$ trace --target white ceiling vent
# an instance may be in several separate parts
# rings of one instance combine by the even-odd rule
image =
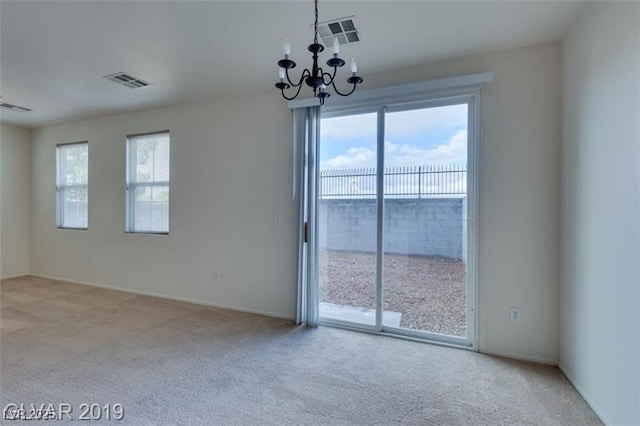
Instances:
[[[133,89],[145,87],[150,86],[151,84],[139,78],[133,76],[124,72],[123,72],[113,74],[102,77],[113,82]]]
[[[19,112],[28,112],[32,111],[31,109],[7,103],[0,101],[0,108],[8,109],[9,110]]]
[[[360,35],[353,19],[356,16],[352,15],[347,17],[326,21],[318,23],[318,32],[325,46],[332,46],[335,38],[339,40],[340,44],[346,44],[360,41]]]

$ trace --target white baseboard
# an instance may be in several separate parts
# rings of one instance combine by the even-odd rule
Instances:
[[[613,424],[609,422],[604,414],[597,406],[589,395],[578,383],[575,379],[561,363],[559,363],[558,366],[560,370],[581,396],[590,407],[605,425]]]
[[[293,321],[294,318],[279,314],[266,311],[257,310],[223,304],[202,301],[186,298],[172,296],[118,287],[101,284],[87,282],[40,274],[29,274],[31,276],[53,280],[66,282],[111,290],[139,295],[155,297],[163,299],[181,302],[227,310],[240,312],[259,315],[268,317]]]
[[[32,275],[28,273],[24,273],[22,274],[12,275],[8,276],[4,276],[0,277],[0,280],[4,280],[24,277]]]
[[[508,353],[489,351],[485,351],[481,349],[478,351],[483,354],[518,360],[553,366],[558,366],[558,361],[554,359],[550,359],[519,354]]]

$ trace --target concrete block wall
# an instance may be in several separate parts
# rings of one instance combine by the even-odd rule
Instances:
[[[385,252],[392,253],[437,256],[460,259],[466,259],[466,201],[462,198],[442,198],[410,199],[385,199],[384,217],[385,235]],[[325,199],[319,201],[319,244],[321,249],[369,252],[376,252],[376,199]]]

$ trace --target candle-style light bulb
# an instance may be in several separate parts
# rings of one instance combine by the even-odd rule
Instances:
[[[288,39],[284,41],[283,45],[283,49],[285,57],[287,58],[290,56],[291,50],[291,45]]]
[[[337,37],[334,38],[333,47],[333,54],[337,56],[339,54],[340,46],[339,41]]]
[[[351,64],[351,72],[355,75],[357,72],[357,65],[354,59],[352,59]]]
[[[285,69],[281,67],[280,66],[278,71],[279,77],[279,78],[282,82],[284,80],[285,76]]]

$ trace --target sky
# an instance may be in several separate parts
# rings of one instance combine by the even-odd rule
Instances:
[[[385,119],[385,167],[404,166],[467,164],[467,104],[387,113]],[[370,113],[321,119],[320,170],[337,169],[368,168],[376,166],[376,145],[377,117],[376,113]]]

